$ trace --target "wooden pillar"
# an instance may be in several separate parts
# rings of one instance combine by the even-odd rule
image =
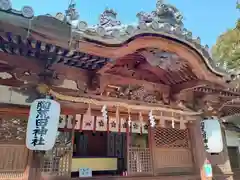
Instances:
[[[41,161],[43,154],[35,151],[29,151],[29,157],[27,166],[25,172],[26,176],[25,174],[25,179],[28,180],[41,180],[41,172],[40,168],[41,164]]]
[[[151,158],[152,170],[152,174],[155,175],[155,162],[154,164],[155,160],[154,162],[155,157],[154,150],[155,146],[154,135],[154,127],[153,129],[150,125],[148,131],[148,136],[149,146]]]
[[[126,137],[127,151],[127,175],[131,174],[130,167],[130,153],[129,149],[131,146],[131,137],[132,139],[130,132],[131,125],[130,127],[128,121],[127,123]]]
[[[29,177],[31,166],[32,159],[33,151],[28,150],[28,158],[26,166],[24,173],[24,178],[22,179],[27,180],[29,179]]]
[[[204,144],[202,138],[202,133],[200,127],[200,120],[198,119],[189,124],[189,130],[191,137],[192,150],[195,164],[195,167],[196,171],[200,173],[201,179],[202,180],[212,180],[210,179],[206,179],[203,171],[203,167],[204,163],[207,158],[207,154],[205,150]]]
[[[231,166],[228,152],[227,145],[225,130],[226,129],[222,129],[223,144],[224,146],[223,145],[223,150],[222,154],[223,152],[224,165],[225,173],[229,174],[233,174]],[[233,180],[233,176],[231,175],[230,175],[225,179],[228,180]]]

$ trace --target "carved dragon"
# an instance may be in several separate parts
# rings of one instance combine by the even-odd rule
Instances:
[[[183,17],[182,15],[177,8],[169,4],[164,3],[163,0],[158,0],[156,4],[156,10],[151,12],[152,13],[140,12],[137,15],[137,16],[139,20],[140,24],[141,22],[146,23],[150,23],[154,21],[161,23],[168,23],[174,26],[182,26],[183,24]]]

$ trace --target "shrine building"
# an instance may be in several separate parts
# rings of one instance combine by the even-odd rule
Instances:
[[[232,180],[234,175],[229,158],[225,134],[226,122],[240,113],[240,103],[239,75],[227,71],[216,65],[209,52],[208,46],[202,45],[199,37],[193,38],[191,31],[184,28],[183,17],[176,7],[158,0],[152,12],[139,12],[136,16],[136,24],[128,25],[119,21],[117,14],[113,9],[107,9],[101,14],[97,25],[92,26],[79,17],[74,4],[70,4],[66,12],[53,15],[35,15],[31,7],[25,6],[20,10],[12,9],[10,0],[0,0],[0,153],[0,180],[15,180],[66,179],[133,180],[141,179],[145,180],[205,180],[203,166],[207,159],[211,163],[214,179],[221,180],[225,179]],[[25,139],[30,105],[34,100],[46,96],[50,97],[61,104],[61,114],[59,122],[57,140],[52,150],[44,152],[37,153],[27,149]],[[223,148],[220,153],[211,152],[205,148],[208,142],[204,134],[204,128],[200,123],[206,118],[220,123]]]

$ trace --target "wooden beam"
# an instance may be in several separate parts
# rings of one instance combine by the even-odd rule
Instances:
[[[124,77],[120,76],[111,74],[105,74],[101,76],[100,77],[100,85],[101,90],[105,90],[103,89],[108,85],[130,85],[132,86],[137,85],[142,86],[147,90],[157,90],[164,92],[169,92],[170,87],[167,85],[154,83],[142,80],[132,79],[134,78]]]
[[[11,116],[18,116],[16,115],[23,116],[29,116],[30,106],[24,105],[6,104],[0,104],[0,115],[6,116],[4,115]],[[83,112],[84,111],[82,110],[87,108],[87,105],[83,103],[75,103],[62,101],[58,101],[61,105],[61,113],[64,114],[74,114],[79,112]]]
[[[0,85],[8,86],[17,87],[24,85],[24,82],[17,80],[13,78],[9,79],[1,79],[0,77]]]
[[[0,52],[0,61],[7,64],[8,65],[12,67],[14,67],[20,69],[24,69],[29,70],[35,73],[40,71],[43,70],[44,66],[44,63],[34,58],[21,56],[17,55],[13,55],[2,52]]]
[[[71,80],[75,80],[87,82],[88,80],[88,71],[86,70],[74,67],[67,66],[62,64],[53,64],[50,69],[56,72],[58,75],[63,76],[67,79]]]
[[[115,65],[116,61],[117,60],[112,60],[114,61],[109,62],[102,67],[102,68],[97,71],[98,74],[103,74],[107,72],[109,70]]]
[[[169,82],[164,75],[165,73],[166,72],[158,67],[151,66],[150,64],[146,63],[142,64],[141,63],[138,67],[139,69],[144,70],[151,72],[156,75],[159,79],[159,81],[163,81],[163,83],[168,84],[169,84]]]

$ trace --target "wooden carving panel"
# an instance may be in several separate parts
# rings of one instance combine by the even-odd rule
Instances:
[[[0,143],[4,143],[8,142],[9,143],[18,143],[22,144],[25,143],[25,137],[26,133],[27,121],[26,119],[16,118],[0,118]]]
[[[109,85],[105,90],[102,95],[105,95],[109,97],[113,97],[118,98],[130,100],[139,101],[150,103],[161,103],[168,102],[164,96],[162,92],[154,90],[150,91],[147,91],[144,87],[140,86],[135,86],[131,87],[125,86],[113,86]]]
[[[118,98],[132,100],[145,102],[152,103],[162,103],[167,104],[169,101],[169,86],[162,84],[153,83],[145,81],[129,78],[118,76],[117,75],[105,74],[100,77],[100,89],[101,95]]]

